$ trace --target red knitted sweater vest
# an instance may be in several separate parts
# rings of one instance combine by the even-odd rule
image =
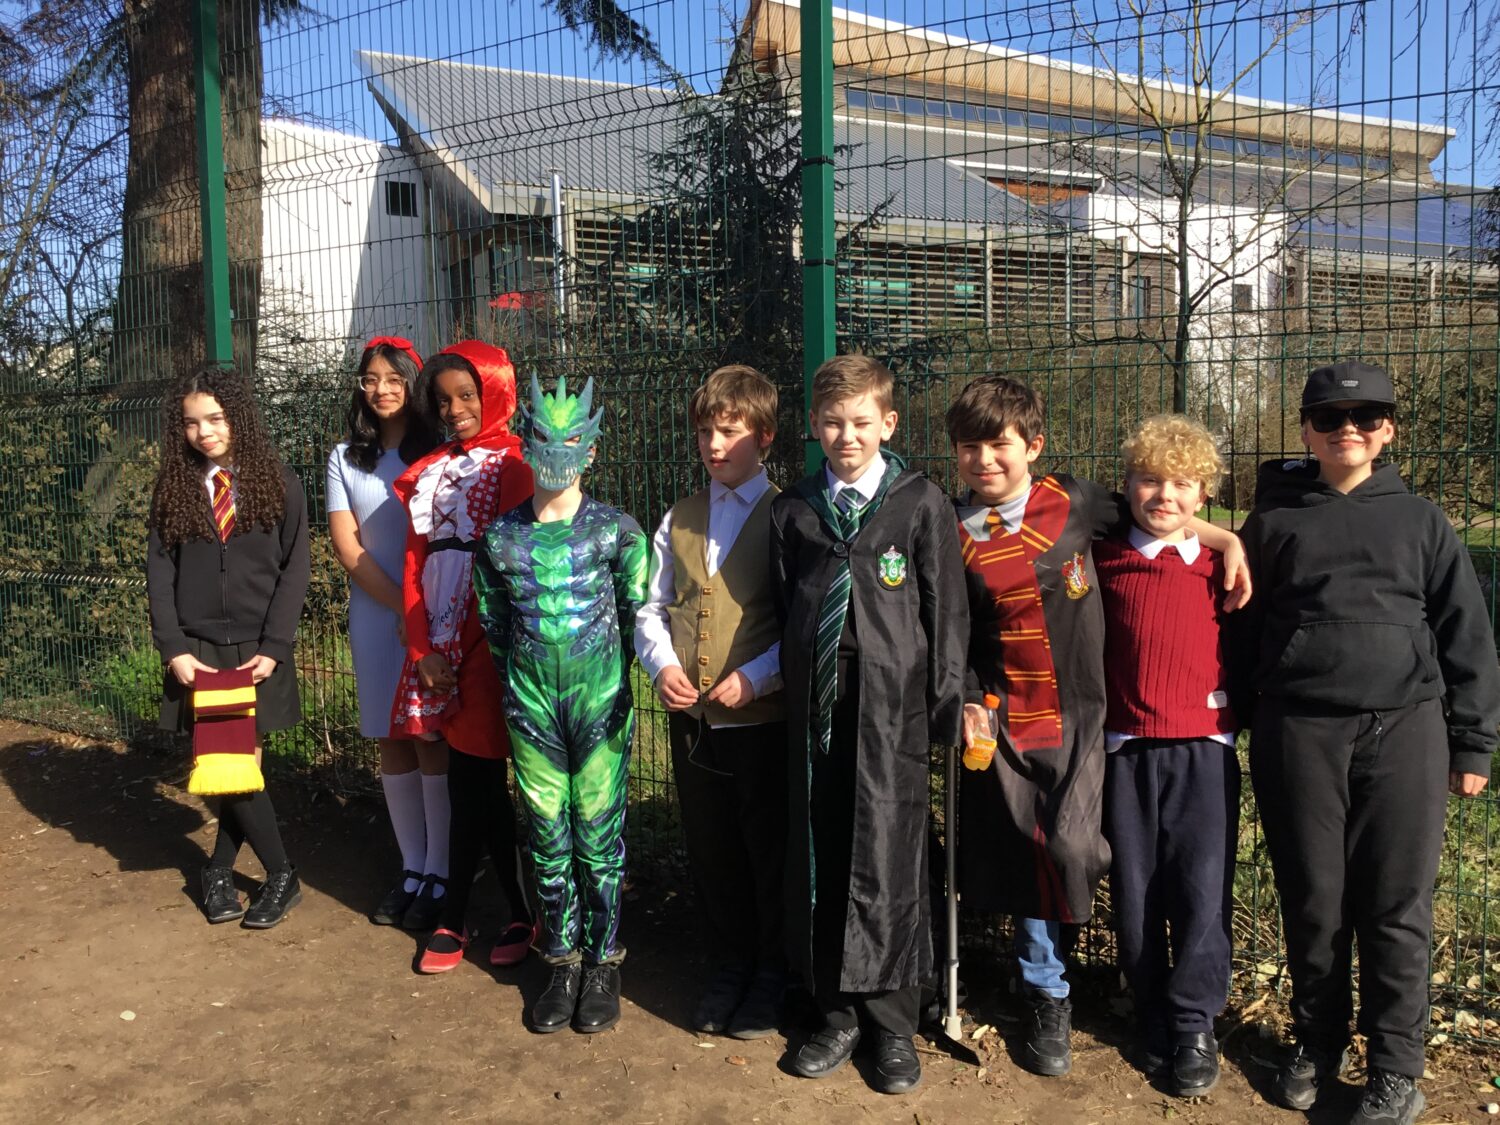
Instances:
[[[1227,705],[1227,678],[1220,641],[1218,603],[1223,571],[1219,555],[1203,547],[1192,565],[1186,565],[1173,546],[1163,550],[1154,560],[1146,558],[1125,539],[1108,539],[1093,544],[1106,625],[1105,676],[1108,694],[1105,730],[1141,737],[1191,739],[1236,730],[1235,720]]]

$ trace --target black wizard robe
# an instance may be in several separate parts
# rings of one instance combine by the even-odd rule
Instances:
[[[988,771],[961,770],[958,834],[959,887],[966,907],[1077,924],[1089,918],[1096,886],[1108,868],[1110,855],[1101,827],[1105,747],[1104,619],[1091,548],[1093,540],[1129,528],[1129,504],[1097,485],[1058,474],[1034,480],[1019,530],[989,535],[984,520],[990,509],[957,504],[958,528],[968,588],[971,621],[968,702],[979,703],[986,692],[1000,697],[1001,734],[995,760]]]
[[[851,541],[845,543],[832,509],[822,468],[773,501],[771,544],[773,589],[784,628],[781,653],[790,737],[790,824],[785,882],[790,957],[806,985],[815,988],[812,951],[815,874],[811,832],[811,755],[821,753],[810,736],[816,621],[841,555],[849,557],[852,582],[850,607],[857,639],[861,707],[853,804],[854,837],[839,989],[848,993],[881,992],[926,982],[933,973],[927,851],[931,744],[955,744],[961,728],[968,613],[952,508],[942,491],[888,453],[884,494]]]

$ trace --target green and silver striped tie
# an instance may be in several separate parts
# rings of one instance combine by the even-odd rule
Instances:
[[[818,721],[817,726],[819,749],[826,754],[830,749],[832,712],[837,694],[837,675],[839,642],[848,613],[852,583],[848,551],[837,555],[837,567],[820,609],[815,636],[815,664],[814,687]],[[835,508],[845,543],[851,541],[859,530],[866,501],[853,487],[842,489],[837,499]]]

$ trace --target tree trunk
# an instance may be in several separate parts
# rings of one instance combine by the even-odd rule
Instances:
[[[113,370],[116,383],[125,384],[168,378],[204,362],[206,334],[196,135],[191,0],[126,0],[128,152],[124,198],[121,266],[114,326]],[[221,0],[218,5],[231,303],[235,361],[249,371],[253,365],[259,290],[262,223],[259,110],[263,80],[260,46],[260,0]]]

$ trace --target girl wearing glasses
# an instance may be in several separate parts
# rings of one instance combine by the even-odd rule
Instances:
[[[358,695],[361,735],[378,740],[382,788],[402,859],[402,872],[369,917],[378,924],[430,930],[442,904],[434,895],[448,874],[447,746],[391,736],[392,705],[406,649],[401,579],[406,538],[406,513],[390,487],[408,466],[432,450],[437,438],[417,404],[421,361],[408,339],[379,335],[364,345],[347,413],[347,439],[335,447],[328,460],[326,480],[327,507],[333,552],[350,577],[349,632]]]
[[[1488,613],[1467,551],[1439,507],[1408,492],[1395,466],[1378,459],[1394,435],[1395,394],[1386,371],[1360,362],[1340,362],[1312,371],[1302,398],[1302,438],[1310,456],[1261,466],[1255,509],[1242,530],[1258,597],[1233,622],[1250,630],[1232,650],[1247,660],[1236,715],[1253,717],[1250,771],[1283,913],[1296,1043],[1275,1079],[1274,1097],[1287,1108],[1306,1111],[1345,1065],[1354,1003],[1350,985],[1352,946],[1358,940],[1360,965],[1359,1029],[1367,1038],[1367,1082],[1355,1121],[1415,1122],[1425,1101],[1415,1082],[1423,1073],[1432,902],[1448,793],[1474,797],[1488,781],[1500,715],[1500,672]]]

